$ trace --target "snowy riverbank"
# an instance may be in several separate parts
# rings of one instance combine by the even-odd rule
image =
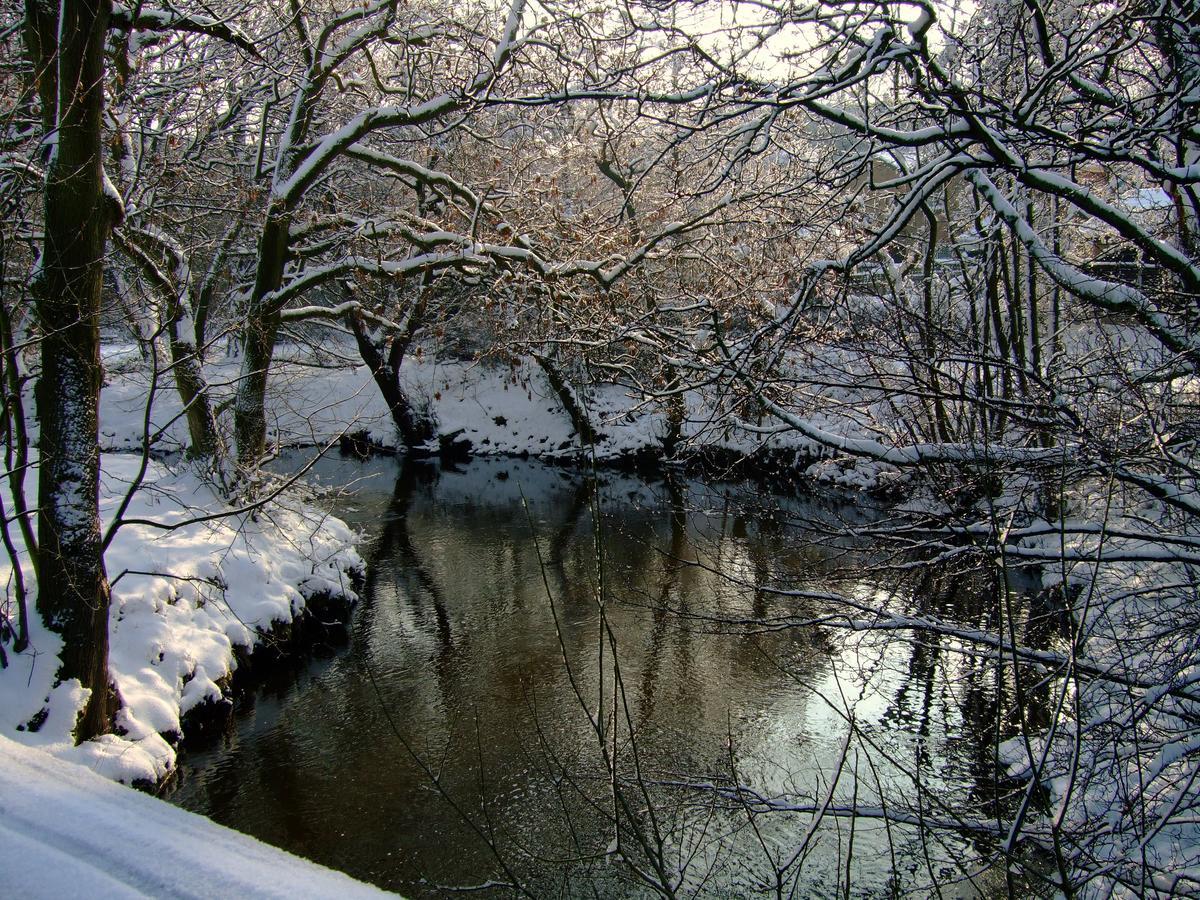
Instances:
[[[650,403],[633,388],[614,383],[599,383],[576,390],[575,396],[598,435],[595,446],[582,447],[571,421],[542,370],[529,360],[505,364],[409,357],[402,366],[402,379],[413,406],[434,423],[436,434],[468,442],[474,455],[530,455],[545,459],[575,459],[584,453],[602,463],[661,456],[668,426],[661,404]],[[286,346],[279,349],[268,390],[267,441],[282,446],[335,444],[341,434],[361,434],[377,448],[396,449],[398,439],[388,409],[368,370],[346,351],[329,350],[318,356],[306,348]],[[731,460],[749,457],[767,448],[786,457],[789,469],[794,462],[798,476],[854,489],[874,489],[901,477],[894,465],[850,457],[835,458],[821,443],[771,419],[750,423],[722,408],[729,399],[692,390],[684,395],[686,411],[680,434],[689,451],[709,450]],[[101,446],[108,451],[136,450],[142,445],[149,377],[133,346],[112,346],[105,355],[108,380],[101,401]],[[859,413],[847,416],[843,397],[825,398],[837,412],[822,412],[820,402],[804,418],[805,425],[852,443],[878,436],[876,420],[888,413],[858,399]],[[162,433],[155,447],[164,452],[186,448],[187,428],[172,380],[164,377],[159,383],[150,420],[152,433]],[[238,358],[216,358],[205,366],[215,404],[228,401],[241,372]]]
[[[113,591],[110,619],[110,668],[121,702],[116,734],[75,746],[70,734],[86,696],[76,682],[53,686],[61,640],[31,613],[31,645],[23,654],[8,653],[8,667],[0,670],[0,735],[37,747],[124,782],[161,780],[174,766],[175,749],[164,736],[179,736],[183,716],[205,703],[222,700],[240,648],[251,651],[273,629],[300,616],[310,598],[333,595],[354,601],[350,575],[363,565],[354,548],[354,533],[294,493],[282,496],[267,513],[220,516],[229,506],[187,466],[170,467],[151,461],[144,483],[135,495],[105,559]],[[106,522],[111,521],[138,469],[140,458],[129,454],[104,454],[100,509]],[[0,557],[0,583],[10,583],[10,563]]]
[[[152,462],[124,517],[127,521],[105,555],[112,591],[110,668],[121,702],[116,734],[75,747],[70,732],[87,696],[75,684],[54,685],[60,639],[31,614],[29,650],[8,654],[8,666],[0,670],[0,734],[84,765],[124,782],[162,780],[175,765],[174,739],[181,735],[183,717],[203,704],[223,702],[238,654],[251,650],[269,633],[302,613],[309,598],[322,594],[354,599],[349,575],[361,566],[350,530],[292,492],[261,514],[222,516],[230,506],[184,462]],[[471,442],[472,453],[577,457],[581,449],[569,419],[542,372],[534,365],[493,366],[428,360],[409,360],[404,371],[407,388],[416,405],[434,418],[439,435],[455,434]],[[280,446],[323,446],[346,433],[365,433],[374,446],[396,447],[396,433],[384,402],[366,367],[285,348],[271,382],[268,439]],[[146,425],[151,378],[135,347],[114,345],[105,348],[106,381],[101,408],[102,479],[101,510],[106,523],[114,516],[137,473]],[[591,388],[582,400],[603,439],[594,451],[603,460],[659,448],[664,425],[661,413],[614,384]],[[156,454],[184,449],[188,435],[172,379],[159,379],[148,417]],[[228,400],[238,377],[238,359],[218,359],[206,368],[216,404]],[[703,436],[710,415],[695,398],[687,432]],[[750,451],[761,441],[747,434],[723,434],[723,446]],[[11,585],[11,564],[0,557],[0,582]],[[36,470],[26,486],[27,498],[36,496]],[[10,588],[6,616],[17,615]],[[33,579],[26,557],[23,567],[27,583]]]
[[[349,575],[361,566],[350,529],[293,494],[272,505],[268,514],[223,516],[229,505],[186,464],[153,462],[124,517],[138,522],[121,527],[105,558],[113,590],[110,667],[121,701],[116,734],[75,747],[69,733],[86,696],[71,683],[53,687],[60,639],[31,615],[31,647],[0,670],[0,733],[126,782],[162,780],[174,767],[173,739],[182,734],[181,718],[205,703],[222,702],[239,652],[252,650],[267,633],[300,615],[311,597],[324,594],[353,599]],[[406,361],[403,380],[415,405],[434,419],[438,433],[466,440],[476,454],[578,458],[583,448],[560,401],[541,370],[530,362],[494,365],[423,358]],[[366,367],[335,356],[282,347],[270,387],[268,438],[278,446],[324,446],[346,433],[364,433],[376,447],[396,447],[396,435],[388,410]],[[153,393],[146,364],[132,344],[105,347],[106,382],[101,406],[102,515],[111,520],[137,473],[147,420],[157,454],[185,448],[186,426],[171,377],[160,378]],[[591,386],[579,399],[602,438],[588,452],[604,462],[660,452],[666,424],[661,410],[617,384]],[[767,446],[817,458],[822,453],[799,434],[765,436],[719,415],[712,399],[689,394],[683,433],[696,446],[715,448],[737,458]],[[806,474],[855,487],[872,487],[891,474],[889,467],[816,461]],[[226,357],[206,366],[215,404],[229,400],[239,375],[239,360]],[[11,565],[0,558],[0,582],[10,583]],[[26,495],[33,498],[37,487],[31,476]],[[7,616],[16,614],[10,597]]]

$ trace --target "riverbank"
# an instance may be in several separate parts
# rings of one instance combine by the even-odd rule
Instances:
[[[814,615],[813,604],[768,589],[790,586],[873,599],[883,590],[864,580],[849,542],[825,543],[822,532],[876,521],[862,505],[833,491],[772,495],[747,482],[646,478],[606,469],[591,473],[530,459],[480,458],[450,466],[377,457],[361,461],[333,454],[310,473],[323,484],[345,486],[333,510],[363,528],[370,573],[352,623],[351,649],[248,696],[226,739],[187,749],[169,793],[174,803],[407,896],[430,897],[507,877],[460,815],[480,816],[480,775],[503,855],[531,896],[584,893],[594,881],[601,896],[646,896],[610,844],[609,787],[601,748],[572,682],[593,702],[616,658],[644,772],[699,773],[715,779],[789,771],[802,784],[833,778],[846,732],[837,689],[875,698],[857,710],[859,727],[885,731],[900,746],[912,746],[889,712],[918,713],[904,702],[908,656],[885,635],[842,640],[802,626],[748,637],[732,621]],[[727,826],[742,814],[714,810],[671,833],[672,846],[700,847],[680,869],[678,895],[744,896],[767,862],[746,829]],[[885,833],[862,825],[855,840],[856,889],[886,881]],[[809,861],[799,894],[819,893],[837,880],[836,841]],[[596,642],[598,558],[613,644],[598,670]],[[937,726],[921,746],[959,759],[958,772],[970,771],[963,751]],[[653,814],[671,815],[681,800],[678,787],[650,786]],[[937,691],[932,718],[940,724],[961,721],[952,693]],[[631,748],[622,723],[618,762],[622,792],[637,790],[628,776]],[[859,653],[888,652],[888,666],[866,672]],[[558,803],[555,782],[577,784],[579,802]],[[889,602],[908,603],[903,585],[888,583]],[[688,791],[683,802],[702,811],[706,796]],[[843,772],[843,798],[855,795],[850,772]],[[409,747],[438,773],[436,786]],[[467,799],[457,811],[442,794]],[[297,450],[280,463],[297,463],[306,454]]]
[[[110,618],[110,669],[121,703],[114,733],[76,746],[70,733],[87,696],[76,682],[54,685],[61,642],[30,609],[30,647],[18,654],[7,644],[7,666],[0,670],[0,734],[126,783],[157,783],[171,773],[187,718],[208,707],[226,706],[238,659],[273,641],[308,615],[312,602],[347,606],[357,599],[352,585],[362,566],[352,530],[311,503],[299,489],[283,493],[266,510],[237,512],[188,465],[150,461],[143,483],[134,494],[105,558],[113,594]],[[101,516],[108,527],[139,472],[139,456],[107,453],[102,457]],[[0,583],[11,584],[11,565],[6,555],[0,559]],[[10,596],[5,616],[12,622],[17,608]],[[22,561],[28,583],[31,574],[27,553]]]
[[[155,456],[123,517],[132,521],[119,530],[105,557],[114,596],[110,624],[110,666],[121,703],[114,734],[75,747],[70,731],[87,695],[75,684],[54,685],[60,639],[30,614],[30,647],[18,655],[8,646],[7,666],[0,668],[0,733],[127,783],[160,783],[175,767],[175,748],[189,721],[196,727],[220,718],[229,705],[233,676],[256,649],[294,631],[316,597],[345,612],[356,598],[351,585],[361,566],[349,528],[309,503],[299,489],[283,495],[267,510],[229,515],[229,504],[182,459],[163,460],[186,447],[186,422],[171,378],[153,379],[134,345],[107,345],[104,352],[106,381],[101,400],[102,516],[111,521],[137,475],[148,426]],[[598,436],[585,447],[545,371],[530,361],[495,366],[425,358],[406,361],[403,376],[412,402],[437,425],[430,453],[451,442],[457,452],[486,456],[535,457],[563,464],[594,460],[602,465],[641,470],[662,464],[666,424],[662,411],[618,384],[594,385],[577,397]],[[271,381],[268,438],[278,448],[344,446],[390,452],[399,449],[390,414],[366,367],[334,353],[285,346]],[[883,466],[833,462],[796,434],[766,436],[725,417],[704,397],[689,395],[682,433],[694,449],[689,465],[722,477],[806,478],[857,488],[877,487],[896,475]],[[239,377],[239,359],[221,357],[205,367],[216,406],[228,400]],[[4,615],[14,628],[18,610],[12,592],[12,565],[0,558],[0,581],[10,585]],[[31,601],[36,592],[27,553],[21,562]],[[29,497],[36,495],[35,471],[25,488]]]
[[[596,436],[594,443],[584,442],[543,369],[529,359],[504,364],[423,358],[406,358],[401,377],[414,408],[434,425],[435,436],[423,451],[428,454],[448,449],[459,455],[535,457],[550,462],[594,461],[601,465],[640,471],[662,465],[668,424],[661,404],[651,403],[632,387],[604,382],[571,389]],[[685,416],[680,429],[680,448],[672,460],[711,473],[740,478],[759,476],[827,484],[859,490],[885,489],[905,479],[896,466],[829,452],[828,447],[769,418],[748,421],[723,409],[728,399],[691,390],[684,396]],[[268,390],[268,442],[278,447],[341,445],[367,452],[396,452],[400,447],[388,408],[365,365],[336,347],[320,353],[305,347],[280,347]],[[150,389],[148,374],[133,346],[112,346],[106,354],[108,381],[102,398],[101,444],[106,451],[139,450],[145,431],[145,401]],[[168,377],[159,383],[150,422],[160,452],[182,451],[187,445],[187,427],[173,383]],[[808,426],[850,443],[876,437],[874,419],[884,413],[862,403],[857,416],[814,411],[804,420]],[[228,401],[240,375],[238,358],[216,358],[205,365],[215,405]]]
[[[351,531],[293,493],[266,511],[225,517],[227,503],[186,464],[161,460],[187,447],[187,426],[171,376],[154,379],[135,345],[112,345],[104,347],[106,381],[101,400],[104,516],[112,516],[137,471],[147,434],[156,459],[126,516],[141,521],[121,529],[106,556],[113,592],[111,668],[122,705],[115,735],[74,748],[69,731],[85,697],[66,685],[52,688],[59,639],[33,620],[30,651],[12,657],[7,670],[0,670],[0,733],[79,761],[122,781],[160,782],[174,768],[174,749],[189,715],[197,723],[228,706],[233,673],[255,648],[288,631],[313,597],[326,597],[345,609],[354,601],[353,574],[360,566]],[[907,475],[886,464],[833,453],[799,431],[729,413],[728,398],[689,391],[679,434],[686,451],[667,457],[663,446],[668,427],[663,407],[616,383],[575,388],[575,421],[543,367],[530,360],[494,363],[455,361],[410,355],[401,372],[406,391],[416,409],[434,423],[435,435],[425,453],[536,458],[562,465],[592,464],[641,472],[683,469],[713,480],[754,480],[775,490],[818,483],[852,491],[885,491],[903,484]],[[282,346],[270,381],[267,436],[276,451],[298,447],[394,452],[399,449],[393,421],[367,367],[335,344],[325,348]],[[870,438],[870,409],[850,418],[812,412],[805,425],[852,443]],[[222,356],[205,364],[214,407],[229,403],[240,376],[240,359]],[[584,444],[577,425],[581,409],[595,438]],[[10,565],[0,560],[0,580],[8,581]]]
[[[116,734],[75,747],[69,733],[84,697],[68,684],[52,689],[58,638],[34,622],[30,651],[8,655],[8,667],[0,671],[0,733],[125,782],[160,782],[175,768],[175,741],[197,711],[227,704],[233,674],[251,651],[287,631],[315,598],[338,597],[353,602],[352,574],[360,568],[351,531],[298,492],[262,513],[230,515],[227,505],[185,463],[156,461],[126,515],[140,521],[121,529],[106,558],[113,586],[112,669],[123,704]],[[618,385],[595,385],[580,399],[601,438],[584,447],[544,373],[529,364],[490,366],[418,360],[404,370],[412,395],[438,426],[430,454],[450,440],[478,456],[535,457],[566,466],[595,461],[616,468],[700,466],[706,476],[746,478],[760,462],[799,480],[872,491],[905,484],[892,467],[830,456],[795,431],[783,433],[718,413],[715,400],[689,395],[685,428],[691,459],[662,462],[663,414]],[[1142,688],[1153,681],[1141,673],[1165,671],[1164,685],[1180,677],[1166,668],[1172,659],[1190,659],[1191,649],[1182,645],[1194,631],[1173,621],[1190,613],[1189,576],[1175,571],[1180,562],[1121,533],[1092,530],[1087,521],[1063,518],[1027,523],[1006,535],[1010,563],[1042,564],[1048,590],[1064,583],[1090,592],[1076,627],[1088,636],[1092,671],[1106,672],[1120,661],[1121,675],[1105,688],[1088,682],[1084,696],[1114,704],[1129,684]],[[272,382],[269,436],[277,448],[333,446],[355,434],[365,448],[391,451],[397,448],[390,418],[366,368],[288,349]],[[145,371],[126,351],[112,350],[102,406],[104,516],[111,517],[136,473],[141,458],[127,453],[142,446],[148,388]],[[1085,793],[1057,774],[1075,766],[1071,754],[1057,755],[1071,729],[1058,724],[1027,746],[1005,745],[985,765],[1066,791],[1057,795],[1083,834],[1097,805],[1127,789],[1118,776]],[[151,431],[163,430],[155,451],[180,450],[186,437],[173,384],[163,381],[150,414]],[[1168,786],[1181,777],[1190,784],[1190,754],[1168,744],[1146,771]],[[1076,485],[1068,501],[1091,521],[1112,518],[1112,494],[1084,497]],[[208,371],[217,404],[227,401],[238,376],[236,360],[219,360]],[[807,424],[826,431],[838,427],[848,443],[870,439],[850,418],[838,425],[815,416]],[[972,538],[992,539],[985,519],[943,546],[973,553]],[[470,487],[472,497],[517,480],[515,468]],[[1126,858],[1134,851],[1113,841],[1097,847],[1096,857]],[[1089,771],[1113,771],[1103,753],[1087,747]],[[1039,820],[1025,826],[1025,835],[1043,843],[1048,840]],[[1125,566],[1099,563],[1101,550],[1125,556]],[[1136,641],[1151,648],[1121,658]],[[1197,843],[1189,833],[1181,842],[1188,854]],[[1159,693],[1146,708],[1157,717]],[[1054,616],[1072,614],[1068,603]],[[1032,484],[1028,503],[1039,502]],[[1184,853],[1177,868],[1190,868]]]

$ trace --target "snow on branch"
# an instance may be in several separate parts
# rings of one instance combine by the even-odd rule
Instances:
[[[840,106],[827,104],[821,101],[806,98],[790,101],[812,109],[826,119],[842,125],[861,135],[883,141],[890,145],[909,147],[927,146],[939,141],[969,138],[972,132],[969,123],[960,117],[951,117],[945,124],[928,126],[911,130],[902,130],[884,126],[855,115]]]
[[[473,211],[484,208],[484,201],[474,190],[448,174],[439,170],[431,169],[412,160],[401,158],[361,145],[354,145],[345,152],[347,157],[390,172],[428,186],[440,188],[469,205]]]
[[[898,208],[892,213],[885,227],[869,242],[849,256],[842,267],[846,269],[877,254],[897,237],[908,223],[939,189],[959,173],[969,158],[966,154],[958,154],[936,162],[932,167],[934,171],[931,175],[903,196]]]
[[[967,464],[998,463],[1034,464],[1061,461],[1064,451],[1060,448],[1046,449],[964,443],[920,443],[897,447],[890,447],[876,440],[849,437],[824,430],[785,409],[760,393],[756,395],[772,415],[803,435],[829,448],[852,455],[900,466],[949,463]]]
[[[1124,211],[1104,201],[1087,188],[1058,174],[1033,167],[1018,169],[1015,175],[1020,182],[1032,188],[1061,197],[1086,213],[1110,226],[1122,236],[1164,266],[1181,277],[1189,290],[1200,291],[1200,269],[1180,250],[1156,238],[1140,226]]]
[[[524,0],[514,0],[501,38],[493,55],[490,68],[476,76],[469,85],[459,91],[443,93],[411,106],[381,105],[360,112],[340,127],[317,140],[288,177],[280,178],[273,187],[273,196],[290,206],[295,205],[311,185],[339,158],[368,134],[386,128],[423,125],[465,108],[490,86],[496,76],[505,66],[518,45],[517,37],[525,5]]]
[[[397,331],[401,330],[402,326],[387,318],[379,315],[366,308],[358,300],[350,300],[331,306],[310,305],[288,309],[280,313],[280,321],[285,322],[319,319],[338,319],[352,312],[357,312],[365,318],[371,321]]]
[[[398,0],[376,0],[376,2],[360,5],[333,17],[322,31],[317,42],[317,51],[321,59],[319,66],[323,71],[329,71],[340,62],[365,45],[371,38],[384,35],[394,21]],[[353,31],[330,49],[326,49],[336,34],[342,27],[351,23],[370,19],[382,10],[383,14],[377,21],[373,21]]]
[[[353,255],[304,270],[276,291],[263,298],[264,305],[283,314],[284,307],[307,291],[332,279],[354,272],[387,277],[400,277],[411,273],[449,268],[468,268],[499,264],[521,264],[544,277],[556,279],[588,278],[603,287],[610,287],[648,258],[660,244],[699,228],[719,211],[741,199],[730,195],[686,220],[667,223],[626,256],[602,260],[548,261],[530,246],[517,244],[497,244],[478,241],[468,235],[444,230],[418,231],[400,223],[386,223],[385,233],[400,234],[410,246],[427,252],[401,260],[384,260]],[[355,221],[348,216],[336,220],[338,224],[353,225]]]
[[[1137,486],[1165,504],[1179,509],[1193,517],[1200,518],[1200,496],[1195,487],[1185,489],[1165,477],[1151,473],[1135,471],[1126,466],[1119,466],[1115,473],[1120,480]]]
[[[823,429],[788,410],[764,394],[758,381],[737,362],[723,341],[717,341],[726,365],[738,380],[742,381],[769,413],[789,428],[827,448],[850,455],[902,467],[935,464],[992,464],[1001,463],[1027,465],[1042,463],[1062,463],[1066,451],[1062,448],[1032,448],[990,444],[940,442],[891,447],[877,440],[851,437]]]
[[[355,256],[348,256],[322,266],[310,268],[264,298],[264,305],[279,312],[282,317],[285,313],[284,306],[310,289],[347,274],[358,273],[390,277],[399,277],[415,272],[436,270],[455,267],[466,267],[486,263],[488,257],[475,253],[458,251],[448,252],[426,253],[403,260],[384,260]],[[308,307],[309,311],[322,307]]]
[[[16,154],[3,152],[0,156],[0,170],[17,171],[33,179],[42,180],[45,176],[44,170],[32,161]]]
[[[275,195],[290,205],[298,202],[308,187],[322,175],[329,166],[362,138],[374,131],[384,128],[425,124],[462,108],[468,103],[462,96],[443,94],[411,107],[377,106],[359,113],[337,130],[322,137],[289,177],[282,180],[274,187]]]
[[[118,30],[134,30],[158,32],[181,32],[207,35],[228,42],[257,58],[262,58],[253,42],[235,30],[227,23],[218,19],[184,13],[169,9],[147,9],[139,6],[134,9],[119,4],[114,5],[110,20],[110,26]]]
[[[117,246],[159,290],[169,296],[173,295],[179,288],[177,282],[140,246],[119,229],[113,229],[112,238]]]

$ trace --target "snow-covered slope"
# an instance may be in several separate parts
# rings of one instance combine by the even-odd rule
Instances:
[[[110,621],[110,669],[122,702],[117,722],[121,732],[76,746],[70,733],[87,696],[76,680],[54,686],[61,639],[31,614],[29,650],[9,655],[7,668],[0,666],[0,734],[45,749],[121,781],[158,781],[174,766],[175,749],[161,736],[181,733],[181,716],[202,704],[222,698],[221,684],[236,666],[235,648],[253,649],[276,625],[292,622],[315,596],[355,597],[348,574],[364,565],[353,547],[356,536],[346,525],[294,495],[281,496],[267,514],[227,514],[230,505],[188,466],[152,462],[104,559],[113,588]],[[105,454],[102,461],[101,516],[110,522],[138,471],[139,459],[129,454]],[[0,552],[0,586],[11,580],[11,560]],[[27,579],[31,570],[27,555],[23,561]]]
[[[58,759],[38,749],[26,747],[0,736],[0,869],[4,896],[28,898],[225,897],[254,898],[338,897],[347,899],[389,896],[375,888],[272,847],[152,797],[107,780],[81,766]]]

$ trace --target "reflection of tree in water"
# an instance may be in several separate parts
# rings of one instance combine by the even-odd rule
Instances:
[[[445,603],[435,579],[423,564],[409,530],[409,511],[416,494],[421,491],[432,494],[440,473],[436,466],[404,460],[399,468],[390,504],[383,518],[383,524],[373,545],[368,562],[365,590],[368,596],[373,596],[382,577],[403,588],[397,592],[402,601],[407,601],[417,621],[425,622],[432,611],[441,643],[446,652],[452,651],[454,646],[452,631]]]
[[[966,817],[998,820],[1016,800],[998,780],[998,748],[1001,742],[1020,732],[1022,718],[1028,734],[1049,723],[1051,683],[1030,666],[1013,667],[1011,659],[963,648],[958,640],[941,632],[915,629],[901,639],[907,655],[895,692],[880,720],[881,729],[913,736],[913,773],[921,784],[916,794],[937,795],[955,775],[953,768],[964,763],[969,779],[966,804],[961,808]],[[1001,573],[980,570],[954,574],[931,567],[918,570],[911,576],[911,589],[902,586],[897,590],[909,597],[913,616],[956,623],[991,634],[1004,633],[1005,619],[1010,615],[1017,619],[1013,624],[1018,643],[1030,649],[1047,649],[1062,632],[1061,616],[1041,597],[1006,594]],[[994,841],[978,837],[977,848],[985,854],[995,849]],[[955,712],[962,718],[960,724],[949,721]]]
[[[726,493],[718,506],[709,500],[699,516],[685,482],[671,476],[656,486],[658,504],[625,510],[618,490],[610,497],[587,478],[564,479],[552,502],[539,495],[537,527],[551,588],[566,621],[561,638],[572,664],[586,669],[597,652],[595,529],[596,504],[606,508],[599,532],[606,556],[608,605],[633,716],[630,723],[643,759],[643,774],[689,772],[717,777],[762,778],[777,784],[786,761],[738,759],[746,735],[723,735],[712,728],[718,710],[735,732],[738,706],[746,701],[726,684],[777,666],[799,685],[818,685],[830,661],[821,629],[803,629],[765,647],[760,635],[734,631],[714,638],[688,617],[739,613],[750,619],[805,615],[805,601],[770,590],[782,583],[827,583],[831,573],[847,579],[856,557],[832,541],[809,547],[775,511],[761,517]],[[994,747],[1007,732],[1000,715],[1011,708],[1011,677],[983,658],[961,655],[951,639],[933,632],[907,636],[900,653],[891,652],[891,695],[877,727],[909,735],[913,743],[896,763],[922,784],[909,798],[933,812],[945,812],[947,779],[968,775],[962,789],[985,815],[996,801]],[[893,582],[894,598],[903,598],[910,614],[995,627],[997,593],[989,582],[932,568],[919,568]],[[448,652],[454,645],[442,595],[458,585],[439,584],[438,568],[425,562],[408,528],[416,489],[426,517],[439,502],[436,476],[397,488],[397,501],[379,545],[408,571],[409,595],[424,597]],[[699,821],[716,810],[650,788],[658,821],[639,800],[640,815],[627,814],[621,827],[626,836],[657,834],[650,846],[684,845]],[[562,659],[552,649],[530,647],[523,665],[497,671],[533,685]],[[611,761],[628,791],[641,792],[631,767],[629,735],[623,735]],[[536,613],[541,591],[513,589],[503,609]],[[1030,614],[1019,623],[1026,643],[1049,641],[1045,618]],[[567,756],[541,768],[552,777],[579,777],[581,758]],[[583,780],[576,782],[576,805],[561,803],[568,816],[589,805],[603,804]],[[1026,718],[1039,716],[1036,693],[1027,691]],[[805,794],[803,764],[788,779]],[[720,585],[725,571],[738,572],[736,589]],[[646,843],[625,851],[648,863]],[[756,715],[770,729],[770,701]],[[714,851],[727,859],[737,839]],[[787,845],[787,826],[772,838]],[[594,699],[599,686],[588,681],[587,694]],[[588,843],[575,832],[576,852]],[[627,596],[637,598],[632,608],[618,602]],[[732,756],[721,749],[731,737]],[[502,628],[484,640],[500,640]],[[775,775],[755,767],[764,761]],[[473,527],[487,530],[483,517]],[[467,533],[467,543],[483,539]]]
[[[205,796],[208,815],[221,822],[237,821],[247,803],[256,806],[259,838],[295,848],[298,853],[310,852],[320,841],[319,828],[314,827],[311,810],[306,808],[304,800],[307,794],[302,767],[295,765],[294,737],[288,730],[276,728],[264,735],[263,740],[249,746],[231,746],[233,762],[226,766],[220,777],[205,777],[207,773],[200,774],[200,788]],[[183,770],[185,778],[195,777],[190,770],[190,760],[185,753]],[[265,798],[266,803],[251,798]]]
[[[636,696],[640,715],[636,726],[640,732],[654,718],[655,700],[658,695],[662,664],[671,615],[667,609],[677,601],[681,611],[686,611],[688,602],[687,594],[679,590],[681,570],[687,550],[687,514],[682,490],[676,478],[669,474],[665,481],[669,499],[670,540],[663,562],[661,583],[651,610],[651,623],[646,642],[646,661]]]
[[[593,671],[598,645],[593,516],[598,499],[606,510],[600,534],[609,562],[609,611],[633,720],[614,726],[619,736],[614,764],[624,779],[632,776],[628,730],[632,727],[648,771],[677,773],[686,770],[714,772],[727,768],[725,728],[748,702],[739,692],[764,669],[763,656],[753,639],[703,634],[685,619],[690,610],[711,611],[719,577],[687,563],[698,547],[719,557],[721,542],[732,539],[755,560],[756,577],[767,582],[770,551],[751,552],[753,541],[702,532],[696,545],[688,522],[694,515],[683,486],[668,481],[660,502],[641,508],[600,496],[592,479],[572,478],[535,486],[538,540],[544,550],[547,578],[563,619],[562,642],[573,667],[582,675],[586,698],[598,697]],[[572,814],[590,806],[593,821],[605,788],[590,771],[600,759],[596,748],[554,746],[563,734],[562,714],[585,722],[581,709],[562,709],[563,697],[544,698],[550,682],[562,680],[562,659],[552,632],[544,631],[549,612],[536,568],[516,566],[538,585],[515,583],[507,588],[503,612],[526,614],[520,621],[543,631],[540,643],[513,645],[508,655],[485,648],[515,636],[516,620],[507,616],[470,634],[455,633],[461,591],[474,589],[478,575],[431,556],[437,528],[453,528],[463,558],[483,571],[509,538],[496,533],[488,505],[458,495],[449,475],[417,478],[406,472],[398,484],[372,559],[376,579],[368,587],[379,601],[378,578],[400,578],[399,599],[413,609],[414,621],[437,631],[452,663],[437,669],[448,674],[441,693],[471,691],[472,681],[454,673],[468,661],[489,670],[485,683],[499,686],[514,673],[522,679],[522,696],[542,697],[536,711],[527,707],[520,715],[511,704],[489,710],[506,730],[541,734],[551,745],[541,749],[557,758],[529,765],[552,777],[576,778],[577,794],[566,806]],[[697,810],[692,803],[668,811],[673,798],[660,792],[662,823],[675,842],[683,842]],[[610,838],[585,826],[568,825],[597,842],[589,852],[600,852]],[[625,815],[621,829],[654,829],[647,818]],[[493,733],[488,740],[514,749],[514,738]],[[627,594],[648,598],[649,603],[622,604]],[[502,511],[506,529],[514,532],[511,509]],[[517,557],[533,555],[531,536]],[[512,704],[518,692],[511,689],[501,703]],[[604,704],[612,714],[611,686]],[[644,798],[629,806],[645,811]]]
[[[935,633],[913,633],[904,643],[908,649],[907,671],[900,680],[894,699],[882,718],[882,723],[902,726],[922,738],[928,738],[935,713],[935,693],[938,685],[939,665],[942,654],[942,637]],[[949,581],[930,569],[921,569],[911,593],[914,614],[919,616],[931,612],[941,612],[956,589]]]

